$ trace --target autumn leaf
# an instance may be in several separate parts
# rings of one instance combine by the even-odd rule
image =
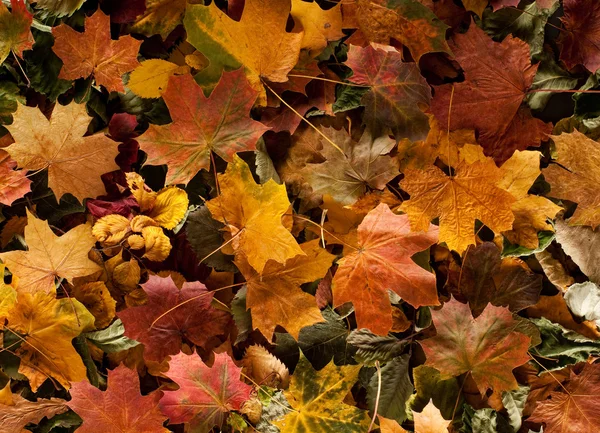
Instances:
[[[36,292],[38,293],[19,293],[16,304],[8,313],[8,328],[11,332],[19,334],[22,338],[22,343],[16,352],[20,359],[19,372],[28,378],[31,388],[35,392],[47,378],[54,378],[63,386],[68,389],[71,382],[77,382],[86,379],[86,369],[81,358],[72,345],[72,339],[85,331],[93,330],[94,318],[79,301],[71,299],[56,299],[53,293]]]
[[[590,139],[578,131],[575,130],[571,133],[551,137],[556,146],[557,164],[551,164],[543,171],[544,177],[551,186],[550,196],[569,200],[578,204],[574,214],[569,220],[569,224],[576,225],[588,225],[594,229],[600,225],[600,197],[597,193],[597,186],[600,179],[600,150],[597,142]],[[587,155],[583,159],[581,155]]]
[[[92,77],[98,85],[102,85],[110,92],[125,92],[121,76],[139,66],[137,56],[141,43],[130,36],[125,36],[116,41],[111,39],[110,30],[110,18],[99,9],[93,16],[86,19],[85,30],[82,34],[66,24],[62,24],[52,30],[55,40],[53,50],[63,62],[63,67],[60,72],[59,78],[70,80]]]
[[[440,241],[446,243],[449,249],[462,253],[470,245],[475,243],[474,226],[476,218],[496,232],[500,232],[511,229],[514,218],[511,208],[515,200],[511,194],[497,186],[502,177],[501,171],[497,169],[491,160],[477,161],[472,164],[462,162],[457,165],[452,176],[448,176],[434,165],[425,170],[407,169],[400,186],[411,195],[410,199],[402,204],[401,209],[407,213],[413,230],[425,230],[433,219],[439,215]]]
[[[564,16],[560,18],[566,31],[561,32],[560,42],[561,46],[560,58],[565,63],[570,70],[579,64],[583,65],[593,73],[600,67],[600,50],[597,48],[600,43],[600,29],[597,24],[600,17],[600,4],[591,0],[563,0]]]
[[[31,423],[37,424],[46,416],[49,420],[55,415],[66,412],[68,408],[65,400],[56,398],[44,399],[39,399],[35,401],[28,400],[17,394],[10,394],[11,406],[4,402],[0,402],[0,407],[1,411],[0,418],[0,424],[5,432],[10,433],[15,432],[17,433],[26,432],[25,427]],[[10,381],[7,385],[9,394],[10,392]]]
[[[187,0],[145,0],[145,11],[134,19],[135,21],[132,27],[132,32],[141,33],[148,36],[158,34],[164,39],[181,23],[186,9]]]
[[[425,365],[438,369],[442,375],[442,379],[455,377],[468,372],[475,381],[482,396],[489,389],[499,392],[515,389],[519,386],[512,373],[513,369],[529,361],[528,349],[531,338],[515,330],[517,323],[508,309],[501,307],[487,306],[479,317],[473,319],[468,306],[457,301],[453,300],[446,303],[441,310],[432,311],[433,322],[437,332],[436,336],[420,342],[427,359]]]
[[[246,401],[250,399],[250,394],[252,387],[244,383],[240,379],[241,368],[237,367],[230,357],[225,353],[216,354],[212,367],[207,366],[196,354],[188,355],[181,353],[170,360],[169,371],[165,374],[180,387],[177,391],[166,391],[160,402],[160,407],[163,413],[168,416],[171,424],[189,423],[190,428],[196,431],[208,431],[214,426],[221,426],[227,413],[234,410],[239,410]]]
[[[242,361],[244,373],[251,378],[257,383],[266,384],[266,385],[284,389],[288,387],[290,378],[290,374],[288,368],[277,358],[266,349],[259,345],[254,345],[247,348]]]
[[[356,310],[358,328],[369,328],[373,333],[384,335],[392,328],[392,313],[388,293],[389,288],[395,292],[407,302],[415,307],[426,305],[439,305],[434,275],[412,261],[412,255],[427,248],[436,242],[438,230],[431,224],[425,233],[412,231],[407,215],[394,215],[386,204],[381,204],[369,213],[358,227],[358,244],[355,251],[338,261],[339,267],[334,277],[332,285],[334,305],[339,306],[346,302],[351,302]]]
[[[548,399],[538,403],[533,413],[529,419],[530,421],[544,424],[544,431],[550,433],[590,433],[595,432],[600,421],[600,408],[599,404],[600,386],[600,364],[584,364],[582,371],[578,375],[571,371],[568,384],[557,391],[551,393]]]
[[[397,52],[393,50],[386,51],[369,46],[365,48],[351,46],[348,55],[346,65],[352,69],[353,74],[349,79],[352,83],[370,87],[369,91],[362,97],[361,102],[366,108],[364,122],[372,126],[374,130],[390,128],[397,138],[404,137],[414,140],[425,138],[428,130],[428,121],[420,106],[426,108],[429,104],[431,97],[430,87],[420,73],[416,64],[402,62],[402,56]]]
[[[26,177],[26,173],[22,170],[13,170],[16,168],[17,164],[6,151],[0,149],[0,203],[8,206],[12,205],[14,201],[22,197],[30,191],[31,181]]]
[[[56,236],[49,227],[48,223],[35,217],[27,209],[27,218],[28,222],[25,228],[25,241],[28,247],[28,251],[13,251],[0,253],[0,258],[19,280],[18,293],[33,293],[41,291],[54,293],[56,289],[56,280],[62,278],[72,281],[77,277],[87,276],[101,270],[99,266],[88,258],[88,253],[95,244],[95,240],[88,224],[79,225],[61,236]]]
[[[439,409],[437,409],[431,400],[420,413],[413,411],[415,431],[415,433],[448,433],[448,427],[451,421],[446,421],[442,416]],[[379,417],[381,432],[384,433],[407,433],[396,421],[380,417]]]
[[[81,433],[102,431],[108,433],[136,432],[159,433],[165,433],[170,431],[162,426],[166,418],[159,410],[158,403],[163,394],[160,390],[143,396],[140,393],[140,383],[137,373],[120,364],[116,369],[108,371],[108,385],[107,390],[103,392],[86,381],[74,383],[70,391],[71,398],[67,405],[83,419],[83,424],[78,429]],[[129,408],[136,408],[132,412]]]
[[[197,4],[188,5],[184,20],[189,42],[199,51],[209,59],[210,65],[196,77],[208,84],[217,82],[223,70],[228,71],[244,67],[249,81],[253,89],[262,92],[258,100],[264,103],[266,97],[260,80],[263,79],[274,82],[287,82],[287,76],[298,60],[304,33],[286,33],[286,23],[291,7],[291,0],[246,0],[240,22],[230,18],[213,3],[208,6]]]
[[[151,361],[162,362],[168,355],[175,355],[179,353],[184,339],[202,347],[212,338],[224,333],[229,317],[223,312],[215,309],[210,305],[214,295],[207,290],[203,284],[198,282],[185,282],[181,288],[177,287],[170,276],[165,278],[152,275],[142,287],[148,298],[145,305],[128,308],[117,313],[125,327],[125,336],[145,344],[144,358]]]
[[[136,69],[131,72],[127,87],[138,96],[145,98],[160,98],[167,87],[170,77],[177,74],[188,72],[189,68],[180,66],[171,62],[159,59],[152,59],[142,62]]]
[[[34,40],[30,28],[33,18],[32,14],[27,9],[24,0],[11,0],[11,12],[9,12],[5,4],[0,4],[0,64],[3,63],[11,52],[22,59],[23,55],[23,51],[32,49]]]
[[[103,134],[84,136],[91,120],[86,111],[85,105],[72,103],[66,106],[56,104],[49,121],[38,108],[30,107],[19,104],[12,124],[6,126],[16,142],[5,149],[21,168],[32,171],[48,170],[48,185],[59,200],[65,194],[69,193],[82,202],[84,198],[100,196],[106,192],[100,176],[105,173],[119,169],[114,160],[117,154],[117,144]]]
[[[332,128],[322,128],[323,133],[344,151],[344,156],[326,140],[319,136],[322,148],[321,153],[327,161],[319,164],[307,164],[302,171],[303,175],[315,193],[327,194],[341,204],[346,205],[352,204],[359,198],[364,195],[368,188],[382,190],[385,185],[399,174],[397,161],[388,154],[395,146],[395,141],[386,136],[376,138],[366,129],[358,142],[352,140],[346,131],[338,131]]]
[[[360,366],[336,366],[332,361],[319,371],[315,371],[309,362],[302,353],[292,377],[289,390],[284,393],[293,410],[286,414],[285,418],[274,423],[282,433],[302,432],[321,433],[334,431],[355,432],[365,432],[369,423],[367,412],[348,405],[342,402],[352,386],[357,379]]]
[[[171,77],[166,91],[163,96],[169,110],[173,122],[166,125],[152,125],[138,140],[142,149],[148,154],[147,164],[154,165],[168,164],[167,184],[188,183],[199,170],[210,168],[210,155],[211,150],[227,161],[231,161],[236,152],[254,150],[258,139],[268,129],[248,116],[258,94],[250,87],[241,69],[233,72],[225,72],[209,97],[205,97],[203,91],[189,75]]]
[[[369,41],[382,44],[390,44],[390,39],[394,38],[408,47],[417,64],[424,54],[432,52],[444,52],[451,54],[445,35],[448,28],[426,5],[414,0],[387,1],[382,0],[358,0],[357,18],[360,29]]]
[[[454,35],[450,47],[465,73],[465,82],[436,87],[431,109],[442,125],[447,125],[450,111],[450,129],[475,129],[479,134],[479,143],[483,146],[485,154],[500,164],[507,160],[515,150],[523,150],[531,146],[538,146],[551,130],[545,123],[532,117],[528,109],[521,108],[521,104],[535,76],[537,65],[531,65],[528,44],[510,35],[500,43],[495,42],[473,23],[467,33]]]
[[[247,289],[246,308],[250,309],[251,313],[253,326],[261,331],[267,338],[271,339],[277,325],[281,326],[297,340],[300,329],[324,320],[317,306],[315,298],[311,295],[302,291],[301,284],[313,282],[325,276],[335,257],[319,246],[319,239],[299,245],[304,254],[288,259],[283,265],[272,260],[268,261],[260,275],[242,258],[236,258],[235,264],[246,279]]]
[[[219,196],[205,203],[214,219],[226,225],[236,255],[243,254],[247,257],[248,263],[260,274],[263,270],[268,260],[273,260],[279,263],[284,263],[289,259],[299,254],[303,255],[304,253],[288,230],[282,224],[281,219],[288,209],[289,205],[285,185],[279,185],[272,179],[261,185],[256,184],[248,166],[240,157],[234,156],[233,161],[229,163],[226,172],[218,177],[221,192]]]
[[[342,30],[342,24],[341,3],[329,9],[323,10],[316,1],[307,2],[300,0],[292,0],[291,15],[294,19],[300,23],[303,31],[304,31],[301,48],[309,51],[315,55],[320,53],[327,45],[328,41],[334,41],[344,37]]]

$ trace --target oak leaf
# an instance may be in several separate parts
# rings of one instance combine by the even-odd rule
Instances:
[[[0,258],[13,274],[19,277],[18,292],[22,293],[26,292],[33,293],[41,291],[55,293],[56,279],[63,278],[71,282],[77,277],[87,276],[101,270],[99,266],[88,258],[88,253],[95,244],[95,240],[91,232],[91,227],[87,224],[77,226],[61,236],[56,236],[49,227],[48,222],[38,219],[27,210],[27,225],[25,229],[25,241],[28,247],[28,251],[13,251],[0,253]]]
[[[426,229],[426,233],[411,231],[408,216],[393,214],[387,205],[382,203],[366,216],[358,228],[358,243],[356,250],[341,259],[332,284],[334,306],[339,306],[346,302],[352,302],[355,309],[358,328],[369,328],[373,333],[384,335],[392,328],[392,311],[387,290],[392,290],[414,307],[425,305],[439,305],[434,274],[422,268],[412,261],[411,256],[436,243],[438,234],[438,228],[430,224]]]
[[[278,427],[282,433],[300,433],[304,432],[319,433],[328,433],[333,431],[354,432],[364,432],[368,428],[369,422],[368,412],[343,403],[344,398],[357,379],[360,366],[336,366],[332,361],[319,371],[314,370],[307,358],[301,353],[293,375],[291,381],[289,390],[285,391],[285,396],[293,410],[287,413],[283,420],[275,421],[274,425]]]
[[[16,200],[22,197],[30,191],[31,187],[31,181],[26,176],[26,172],[22,170],[13,170],[16,168],[17,164],[5,150],[0,149],[0,203],[9,206]]]
[[[464,373],[470,373],[483,396],[489,387],[496,392],[507,391],[517,389],[518,385],[512,373],[513,369],[529,361],[528,352],[530,337],[514,330],[517,324],[507,308],[488,305],[479,317],[472,319],[469,307],[453,299],[437,311],[432,311],[433,322],[437,332],[436,336],[420,342],[427,358],[425,365],[433,367],[440,371],[443,379],[459,376]]]
[[[579,64],[583,65],[594,74],[600,66],[600,25],[598,24],[600,19],[600,4],[593,0],[563,0],[564,14],[561,18],[565,31],[561,33],[559,41],[561,48],[560,58],[570,70]]]
[[[450,129],[475,129],[479,134],[479,142],[483,146],[485,154],[492,157],[499,164],[507,160],[515,150],[523,150],[531,146],[538,146],[552,129],[545,123],[532,117],[527,108],[521,108],[521,104],[535,76],[537,65],[532,65],[530,61],[529,46],[523,41],[509,36],[500,43],[495,42],[473,23],[466,34],[455,34],[450,46],[465,73],[465,81],[461,83],[444,85],[437,88],[430,108],[442,125],[447,125],[450,102],[452,98],[450,117]]]
[[[39,399],[36,401],[30,401],[17,394],[10,394],[10,381],[7,385],[8,389],[10,405],[5,402],[0,402],[0,424],[4,432],[11,433],[24,433],[30,431],[25,429],[26,425],[32,423],[37,424],[45,417],[50,419],[55,415],[66,412],[68,408],[65,400],[56,398],[44,399]]]
[[[168,416],[171,424],[187,423],[191,431],[208,431],[215,426],[221,426],[227,413],[234,410],[239,410],[246,401],[250,399],[250,394],[252,387],[244,383],[240,379],[241,368],[237,367],[231,358],[225,353],[216,354],[213,365],[209,367],[203,362],[197,354],[187,355],[182,353],[172,358],[169,364],[169,371],[164,374],[180,386],[178,391],[167,391],[160,401],[160,407],[163,413]]]
[[[234,156],[233,161],[228,164],[226,172],[218,176],[218,180],[221,190],[221,195],[205,203],[214,219],[226,225],[225,230],[229,232],[236,255],[243,254],[247,257],[248,263],[260,274],[263,270],[268,260],[284,263],[289,259],[299,254],[304,255],[304,253],[292,235],[282,223],[282,217],[287,212],[290,205],[287,195],[285,185],[279,185],[272,179],[261,185],[255,183],[248,166],[239,156]]]
[[[187,282],[179,289],[170,276],[165,278],[151,275],[146,283],[141,285],[148,298],[145,305],[128,308],[117,313],[125,327],[125,336],[145,344],[144,359],[161,363],[168,355],[175,355],[179,353],[184,339],[193,343],[198,346],[203,346],[212,338],[224,333],[225,327],[229,321],[229,317],[225,312],[217,310],[210,305],[214,294],[208,291],[202,282]]]
[[[94,318],[79,301],[72,299],[55,299],[55,294],[51,293],[38,292],[34,293],[18,293],[17,302],[8,314],[8,329],[21,335],[24,340],[19,348],[15,352],[21,360],[19,368],[19,372],[28,378],[31,388],[35,392],[46,379],[51,377],[56,379],[61,385],[68,389],[71,382],[78,382],[86,379],[86,369],[80,356],[72,345],[72,339],[85,331],[90,331],[94,329]]]
[[[5,4],[0,4],[0,64],[2,64],[11,52],[23,59],[23,51],[32,49],[34,40],[30,28],[33,18],[32,14],[28,11],[24,0],[11,0],[11,12],[9,12]]]
[[[403,63],[401,54],[392,49],[388,51],[370,46],[363,48],[351,45],[346,65],[352,69],[353,74],[348,80],[353,83],[370,87],[369,91],[362,97],[361,102],[366,108],[364,120],[374,131],[380,128],[390,128],[397,138],[405,137],[414,140],[422,139],[426,136],[428,129],[428,119],[418,106],[428,107],[431,97],[431,90],[425,79],[421,75],[417,65],[413,63]]]
[[[551,186],[550,196],[572,201],[578,204],[577,209],[568,222],[572,225],[585,225],[590,226],[594,229],[600,225],[600,195],[597,190],[600,179],[600,145],[575,129],[572,133],[564,133],[560,135],[551,137],[556,146],[557,164],[551,164],[543,171],[544,177]]]
[[[425,170],[407,169],[400,186],[412,196],[399,208],[407,213],[413,230],[425,230],[432,219],[439,216],[440,242],[445,242],[449,249],[462,253],[468,246],[475,243],[474,226],[476,218],[496,232],[500,232],[511,229],[514,218],[511,208],[515,200],[511,194],[497,186],[502,177],[502,173],[491,160],[477,161],[472,164],[462,162],[457,165],[452,176],[448,176],[434,165]]]
[[[287,75],[298,61],[303,33],[286,33],[286,24],[291,7],[291,0],[246,0],[241,18],[238,22],[230,18],[213,3],[208,6],[193,4],[188,5],[184,20],[188,41],[210,61],[209,66],[198,74],[197,79],[207,83],[216,83],[223,70],[232,70],[244,66],[251,86],[262,93],[258,101],[263,103],[267,100],[260,80],[263,79],[274,82],[287,82]]]
[[[173,122],[166,125],[151,125],[147,132],[137,139],[141,147],[148,155],[147,164],[154,165],[168,164],[167,184],[187,183],[202,169],[210,169],[210,156],[211,150],[227,161],[231,161],[235,152],[255,150],[257,141],[268,128],[250,118],[249,114],[258,94],[249,86],[242,69],[232,72],[225,72],[208,98],[190,75],[170,77],[168,88],[163,95]]]
[[[66,24],[62,24],[52,30],[55,40],[53,51],[64,62],[58,78],[70,80],[92,77],[98,85],[103,85],[108,91],[125,92],[121,76],[139,66],[137,56],[141,43],[130,36],[125,36],[115,41],[111,39],[110,30],[110,18],[99,9],[94,15],[86,19],[85,30],[82,34]]]
[[[535,422],[545,424],[544,432],[551,433],[595,433],[600,425],[600,364],[584,364],[582,371],[578,375],[571,371],[569,383],[558,391],[552,392],[549,399],[539,402],[529,420]]]
[[[366,193],[367,188],[382,190],[386,184],[399,174],[397,161],[388,154],[395,146],[395,141],[387,136],[374,137],[367,128],[358,142],[352,140],[350,136],[345,130],[339,131],[332,128],[322,128],[323,133],[333,141],[344,151],[343,155],[328,142],[319,136],[322,148],[320,152],[327,160],[319,164],[307,164],[302,171],[303,176],[312,188],[313,192],[330,196],[342,205],[350,205]]]
[[[103,134],[85,135],[91,120],[86,111],[85,104],[72,103],[66,106],[56,104],[49,121],[38,108],[30,107],[19,104],[12,124],[6,126],[16,142],[5,148],[20,168],[32,171],[48,169],[48,186],[52,189],[58,201],[65,193],[70,193],[81,202],[88,197],[94,198],[105,193],[105,188],[100,176],[105,173],[118,169],[115,159],[118,153],[117,144]]]
[[[163,394],[160,390],[143,396],[140,393],[140,384],[137,372],[131,370],[121,364],[113,370],[109,370],[107,390],[103,392],[86,381],[74,383],[70,391],[72,399],[66,404],[83,419],[83,424],[77,430],[83,433],[92,433],[100,431],[107,433],[135,433],[139,432],[152,433],[166,433],[170,431],[162,425],[167,418],[159,411],[158,404]]]
[[[284,265],[272,260],[268,261],[260,274],[253,269],[243,258],[236,258],[235,264],[247,281],[247,291],[246,306],[251,312],[253,326],[258,329],[270,340],[278,324],[297,340],[301,329],[305,327],[324,320],[317,306],[315,297],[301,290],[301,284],[313,282],[325,276],[335,257],[319,246],[320,240],[316,239],[299,245],[304,254],[289,258]]]

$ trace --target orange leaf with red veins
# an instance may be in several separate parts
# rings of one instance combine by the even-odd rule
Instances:
[[[151,125],[147,132],[137,139],[141,147],[148,155],[147,164],[154,165],[166,164],[168,168],[166,184],[187,184],[201,169],[210,169],[210,152],[212,151],[228,162],[232,161],[233,155],[238,152],[255,150],[257,141],[268,128],[250,118],[250,111],[258,95],[246,79],[243,69],[231,72],[224,72],[219,82],[208,98],[190,75],[172,76],[163,97],[169,110],[173,122],[166,125]]]
[[[78,382],[73,385],[70,391],[72,399],[66,404],[82,418],[83,424],[76,430],[81,433],[93,433],[101,431],[105,433],[166,433],[170,431],[162,426],[167,417],[160,412],[158,404],[163,394],[161,391],[155,391],[147,395],[140,395],[140,382],[137,372],[131,370],[122,365],[108,372],[108,385],[107,390],[103,392],[86,381]]]
[[[512,314],[507,308],[488,305],[479,317],[473,319],[469,306],[455,300],[445,303],[440,310],[432,311],[433,322],[437,332],[436,336],[420,342],[427,358],[426,365],[433,367],[440,371],[442,379],[448,379],[469,372],[475,381],[482,396],[489,387],[498,393],[518,388],[518,384],[512,373],[513,369],[526,363],[529,359],[528,350],[530,341],[529,337],[514,330],[518,323],[513,319]]]
[[[23,51],[32,49],[34,40],[30,28],[33,18],[32,14],[27,9],[24,0],[11,0],[11,13],[4,4],[0,4],[0,64],[2,64],[11,52],[22,59]]]
[[[431,99],[431,90],[426,80],[421,75],[417,64],[402,62],[402,55],[391,48],[387,51],[369,46],[362,48],[352,45],[349,50],[346,65],[353,70],[353,74],[349,79],[351,83],[372,87],[362,98],[361,102],[365,107],[364,122],[372,126],[374,130],[381,127],[390,128],[397,138],[407,138],[413,140],[425,139],[429,128],[428,118],[419,107],[427,107]]]
[[[412,261],[411,255],[424,250],[438,241],[438,228],[430,224],[426,232],[411,232],[407,215],[394,215],[387,205],[382,203],[367,215],[358,228],[358,249],[338,261],[339,267],[333,279],[333,292],[334,306],[339,306],[347,302],[352,302],[355,309],[358,328],[369,328],[373,333],[384,335],[392,328],[392,311],[387,290],[393,290],[408,303],[415,307],[426,305],[439,305],[434,274],[422,268]]]
[[[26,177],[26,172],[22,170],[18,171],[15,171],[17,164],[6,151],[0,149],[0,203],[9,206],[16,200],[22,197],[30,191],[31,180]]]
[[[130,36],[125,36],[116,40],[111,40],[110,27],[110,18],[99,9],[94,15],[86,19],[84,33],[78,32],[66,24],[62,24],[52,30],[55,40],[53,50],[64,63],[58,78],[70,80],[92,76],[98,85],[102,85],[109,91],[125,92],[121,77],[125,73],[131,71],[140,65],[137,56],[141,43]]]
[[[569,383],[563,388],[556,392],[552,392],[549,399],[537,403],[536,407],[528,421],[539,423],[544,423],[544,433],[596,433],[600,424],[600,364],[585,364],[579,375],[571,371]]]
[[[221,426],[227,413],[233,410],[239,410],[245,401],[249,400],[252,387],[244,383],[240,379],[241,368],[236,366],[232,359],[225,353],[216,354],[213,365],[209,367],[195,354],[189,356],[182,353],[172,358],[169,364],[169,371],[164,374],[181,387],[176,391],[167,391],[160,401],[160,406],[163,413],[169,417],[171,424],[189,423],[188,427],[190,431],[208,431],[216,425]]]
[[[563,0],[564,14],[561,18],[565,31],[561,33],[559,41],[561,45],[560,59],[566,64],[569,69],[573,68],[579,64],[583,65],[593,73],[600,67],[600,2],[593,0]]]
[[[495,42],[481,29],[472,23],[467,33],[455,35],[450,46],[465,74],[465,82],[437,86],[431,106],[432,111],[442,125],[447,125],[450,99],[452,99],[450,118],[450,130],[473,129],[479,133],[479,142],[483,146],[485,154],[494,158],[498,164],[508,160],[515,150],[523,150],[530,146],[538,146],[551,130],[551,126],[531,116],[529,109],[520,106],[536,74],[537,65],[531,65],[529,45],[519,39],[509,36],[500,43]]]
[[[170,277],[162,278],[153,274],[142,287],[147,295],[148,299],[145,305],[127,308],[117,314],[125,326],[125,335],[144,344],[144,359],[161,363],[168,355],[175,355],[180,352],[183,339],[187,340],[198,346],[203,346],[213,337],[223,334],[226,326],[229,321],[229,314],[211,307],[213,296],[201,282],[185,282],[180,290]]]

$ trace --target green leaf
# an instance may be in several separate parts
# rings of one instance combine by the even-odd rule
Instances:
[[[457,400],[460,396],[459,407],[461,406],[462,396],[459,395],[459,386],[458,381],[454,378],[443,380],[439,371],[431,367],[422,365],[417,367],[413,370],[414,385],[416,392],[409,401],[411,410],[421,412],[432,398],[434,404],[440,411],[443,417],[451,420]]]
[[[539,231],[538,234],[539,246],[535,249],[529,249],[525,247],[515,244],[511,244],[505,237],[503,243],[503,249],[501,255],[503,257],[518,257],[527,256],[544,251],[552,242],[555,238],[555,233],[550,231]]]
[[[386,418],[392,419],[396,420],[400,424],[405,421],[407,417],[406,408],[406,402],[413,393],[414,389],[409,377],[408,370],[410,355],[403,355],[402,357],[396,358],[381,368],[381,391],[379,399],[378,414]],[[367,391],[367,401],[370,409],[373,413],[376,404],[378,384],[379,380],[376,372],[371,378]]]
[[[526,386],[520,386],[519,389],[512,391],[503,393],[502,400],[504,406],[508,413],[510,425],[515,433],[521,428],[523,411],[526,403],[530,388]]]
[[[252,324],[251,311],[246,309],[247,286],[243,286],[235,295],[231,303],[231,311],[233,318],[238,330],[238,334],[234,343],[236,345],[245,340],[253,329]]]
[[[361,87],[341,85],[336,88],[336,99],[332,107],[333,112],[336,113],[348,111],[362,106],[361,100],[364,95],[369,91],[369,87]]]
[[[137,341],[130,339],[124,335],[124,326],[120,319],[117,319],[107,328],[103,330],[85,333],[83,334],[86,339],[107,353],[114,353],[129,349],[139,344]]]
[[[393,336],[382,336],[371,333],[368,329],[360,329],[358,330],[353,330],[347,338],[347,342],[351,344],[357,348],[355,359],[359,362],[366,365],[374,365],[375,361],[382,363],[386,363],[390,361],[394,358],[400,356],[407,343],[406,341],[402,341]]]
[[[0,81],[0,124],[10,124],[12,121],[12,114],[17,108],[17,101],[25,105],[25,98],[19,95],[19,87],[15,84],[9,81]]]
[[[463,425],[459,432],[464,433],[513,433],[512,429],[508,422],[499,414],[494,410],[489,408],[474,410],[470,405],[465,405],[465,409],[462,416]]]
[[[554,89],[567,90],[574,89],[577,85],[578,79],[573,77],[556,63],[553,58],[549,53],[544,52],[533,82],[531,86],[531,90],[548,89]],[[557,92],[538,92],[527,95],[526,100],[532,110],[543,110],[550,99]]]

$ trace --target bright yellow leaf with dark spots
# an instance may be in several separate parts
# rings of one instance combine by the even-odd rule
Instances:
[[[227,226],[223,229],[229,232],[228,238],[233,246],[236,256],[242,254],[247,257],[248,262],[257,272],[262,273],[268,260],[273,260],[279,263],[284,263],[289,259],[299,254],[305,254],[292,235],[282,224],[282,218],[290,206],[285,185],[279,185],[272,179],[261,185],[255,183],[248,165],[235,154],[232,162],[228,164],[226,172],[218,177],[221,193],[220,195],[206,203],[212,217]]]
[[[94,330],[94,317],[77,299],[56,299],[54,293],[38,292],[34,294],[28,293],[18,293],[17,302],[8,314],[8,329],[22,336],[24,340],[16,352],[21,360],[19,368],[19,372],[28,378],[32,389],[34,393],[47,378],[52,377],[68,389],[71,382],[86,380],[86,369],[80,356],[72,345],[72,339],[84,332]]]
[[[144,212],[151,209],[154,205],[156,198],[157,193],[146,187],[144,180],[138,173],[130,172],[131,173],[126,173],[126,177],[129,188],[132,194],[138,203],[140,211]]]
[[[108,326],[112,321],[116,313],[116,302],[112,297],[104,282],[98,281],[75,286],[72,292],[73,296],[84,305],[87,309],[95,318],[95,328],[102,329]]]
[[[187,211],[189,203],[187,193],[183,190],[174,186],[170,186],[159,191],[153,206],[148,215],[161,226],[167,229],[172,229],[176,227],[179,222],[183,219]]]
[[[356,381],[361,366],[336,366],[332,361],[320,371],[315,371],[309,361],[300,352],[300,358],[291,379],[290,387],[285,393],[286,398],[293,410],[286,415],[284,419],[273,423],[284,433],[318,433],[343,432],[347,433],[358,432],[363,433],[367,431],[370,420],[367,412],[342,402]]]

